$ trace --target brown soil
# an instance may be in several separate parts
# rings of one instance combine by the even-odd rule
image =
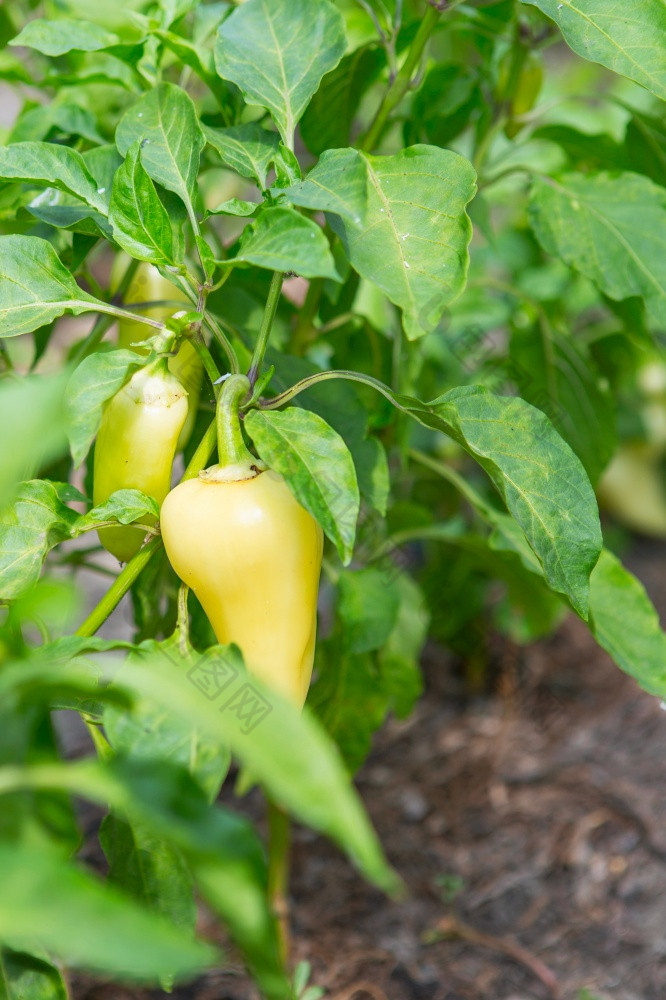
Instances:
[[[389,722],[377,737],[374,751],[356,781],[389,857],[409,888],[407,900],[392,903],[365,883],[333,845],[306,830],[296,829],[293,865],[292,912],[295,958],[312,962],[312,982],[326,989],[329,1000],[662,1000],[666,995],[666,715],[657,700],[641,692],[594,644],[583,624],[570,618],[552,639],[526,650],[505,649],[499,695],[465,704],[437,650],[426,658],[427,693],[407,723]],[[173,1000],[254,1000],[256,993],[238,963],[173,992]],[[630,561],[666,613],[666,583],[661,582],[666,549],[646,543],[638,547]],[[156,1000],[165,994],[92,985],[78,978],[73,993],[75,1000]],[[251,795],[245,806],[254,815],[259,807]]]

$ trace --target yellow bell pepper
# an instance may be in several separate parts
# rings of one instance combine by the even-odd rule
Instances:
[[[241,648],[248,670],[296,704],[302,706],[310,683],[315,649],[317,596],[324,538],[320,525],[297,501],[281,476],[265,467],[245,449],[238,421],[238,405],[250,384],[243,375],[235,375],[226,381],[218,408],[218,450],[221,463],[180,484],[165,498],[160,521],[165,550],[176,573],[197,595],[221,644],[235,643]]]

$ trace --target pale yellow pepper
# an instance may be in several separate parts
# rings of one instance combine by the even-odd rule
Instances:
[[[247,668],[268,685],[299,706],[303,705],[310,682],[315,649],[317,596],[323,549],[323,532],[317,521],[300,505],[281,476],[266,468],[245,449],[238,424],[237,403],[248,383],[244,376],[231,376],[222,392],[228,397],[236,394],[236,409],[229,418],[227,441],[218,444],[221,463],[176,486],[163,503],[160,521],[165,550],[176,573],[197,595],[221,644],[235,643],[241,648]]]
[[[93,488],[93,501],[95,505],[103,503],[115,492],[122,489],[138,489],[161,504],[170,489],[172,469],[177,443],[188,414],[187,392],[175,376],[168,371],[166,359],[161,360],[136,372],[106,405],[95,445]],[[115,526],[98,529],[101,544],[122,562],[128,561],[140,548],[145,533],[133,526]],[[147,516],[141,523],[154,524],[155,519]]]
[[[184,448],[192,433],[200,398],[203,376],[203,364],[194,346],[188,341],[183,341],[175,356],[169,359],[169,369],[180,381],[188,392],[188,415],[178,443],[178,450]],[[132,304],[156,301],[182,301],[186,310],[195,308],[180,287],[163,277],[155,266],[141,261],[123,297],[123,304],[131,309]],[[118,325],[118,346],[125,349],[133,349],[132,344],[146,340],[146,326],[139,321],[121,320]],[[112,269],[110,286],[112,295],[118,287],[130,260],[128,254],[120,253],[116,258]],[[179,310],[174,306],[156,306],[142,310],[140,315],[163,322]]]

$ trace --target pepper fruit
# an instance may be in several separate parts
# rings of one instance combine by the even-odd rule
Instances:
[[[203,364],[193,344],[184,340],[175,356],[169,359],[169,368],[188,392],[188,414],[178,442],[178,450],[182,450],[191,436],[199,403],[203,377]],[[155,266],[141,261],[124,295],[124,304],[128,306],[137,303],[166,300],[182,301],[191,307],[190,301],[182,290],[162,276]],[[122,348],[142,351],[142,348],[132,348],[132,344],[145,340],[145,325],[135,320],[119,320],[118,327],[118,345]],[[116,257],[111,273],[110,290],[114,294],[130,261],[128,254],[120,253]],[[142,315],[163,322],[173,314],[175,308],[167,306],[155,306],[141,311]]]
[[[137,372],[111,399],[105,407],[95,447],[93,485],[93,503],[97,505],[104,502],[116,491],[122,489],[137,489],[161,503],[170,489],[172,467],[178,440],[188,414],[187,392],[178,380],[168,369],[166,359],[162,358]],[[102,545],[122,562],[128,561],[141,547],[143,535],[139,529],[129,526],[99,528],[98,534]],[[155,524],[155,518],[146,517],[141,523]]]
[[[220,644],[235,643],[241,648],[248,670],[300,707],[308,691],[314,658],[317,596],[324,538],[320,525],[296,500],[282,477],[252,456],[243,443],[237,408],[249,389],[249,381],[244,375],[232,375],[225,381],[218,405],[218,464],[175,487],[164,500],[160,520],[163,542],[173,569],[199,598]]]
[[[630,442],[620,446],[597,485],[597,494],[600,505],[627,527],[650,537],[666,538],[666,490],[663,473],[653,455],[650,446],[639,442]]]

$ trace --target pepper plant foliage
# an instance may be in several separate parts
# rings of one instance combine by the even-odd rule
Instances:
[[[286,812],[337,841],[368,879],[389,892],[398,885],[350,781],[387,713],[408,716],[421,688],[418,658],[427,636],[478,662],[490,627],[524,643],[551,632],[569,610],[584,620],[601,646],[649,692],[666,697],[666,640],[645,591],[602,542],[595,490],[617,447],[629,372],[658,351],[666,320],[665,189],[666,10],[660,0],[619,0],[408,0],[389,4],[345,0],[248,0],[242,2],[64,0],[6,5],[0,19],[0,77],[22,104],[0,147],[0,426],[0,591],[3,637],[0,647],[0,980],[10,998],[65,998],[65,967],[168,986],[225,960],[195,933],[197,895],[222,920],[265,997],[291,997],[303,990],[303,969],[291,980],[271,908],[265,850],[258,832],[237,810],[216,801],[232,760]],[[180,589],[161,548],[155,499],[128,489],[91,508],[92,450],[105,406],[135,371],[163,352],[164,334],[172,347],[189,338],[206,370],[203,391],[179,474],[196,475],[214,454],[214,406],[220,375],[247,371],[254,390],[244,409],[244,434],[260,459],[280,474],[327,534],[315,679],[303,715],[251,680],[268,710],[255,727],[229,702],[225,711],[196,678],[245,677],[240,651],[218,647],[195,596]],[[122,299],[140,262],[157,266],[184,308],[165,324]],[[108,862],[107,879],[75,861],[82,834],[73,803],[82,799],[105,812],[98,837]],[[134,522],[147,540],[126,568],[101,561],[95,529]],[[89,727],[95,752],[74,761],[61,758],[51,722],[56,709],[74,709]],[[143,325],[145,341],[119,349],[112,324],[130,317]],[[127,593],[133,626],[128,634],[117,616],[95,634]],[[125,275],[112,291],[109,261],[123,250]],[[92,579],[100,602],[81,623]]]

